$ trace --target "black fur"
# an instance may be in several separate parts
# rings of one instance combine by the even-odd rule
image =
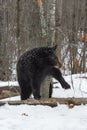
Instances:
[[[40,94],[40,89],[42,81],[44,80],[47,75],[51,75],[59,81],[63,88],[67,89],[70,88],[69,84],[66,82],[62,76],[62,75],[59,69],[55,68],[56,65],[60,67],[61,65],[61,64],[58,59],[55,53],[55,51],[57,47],[58,46],[53,46],[55,47],[44,47],[36,48],[26,52],[21,56],[20,57],[17,64],[17,73],[18,81],[20,86],[21,92],[21,99],[24,100],[30,97],[31,93],[33,93],[35,99],[39,99],[41,97]],[[52,85],[50,85],[49,96],[50,98],[52,94]]]

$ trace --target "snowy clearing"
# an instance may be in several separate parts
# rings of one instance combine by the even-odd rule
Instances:
[[[7,104],[5,105],[0,107],[0,130],[42,130],[40,129],[45,130],[87,130],[87,105],[75,106],[74,108],[70,109],[69,109],[67,105],[59,105],[59,103],[57,107],[52,108],[48,106],[40,106],[42,105],[34,106],[25,105],[11,106]],[[66,90],[62,89],[59,83],[54,85],[53,97],[87,97],[87,79],[82,77],[87,77],[87,72],[86,74],[76,75],[74,75],[72,76],[73,82],[72,88],[70,90]],[[71,76],[66,76],[65,78],[68,83],[71,84]],[[18,97],[16,97],[5,99],[3,100],[16,100],[20,99],[19,95]],[[7,86],[6,83],[0,82],[0,86]],[[14,83],[17,84],[17,83],[18,82]],[[73,88],[74,85],[74,90]],[[60,88],[55,88],[58,87]]]
[[[76,106],[72,109],[69,109],[67,106],[63,105],[58,105],[58,107],[53,108],[46,106],[30,106],[26,105],[14,106],[5,105],[0,108],[0,129],[3,130],[37,130],[71,130],[87,130],[87,105],[83,106]]]

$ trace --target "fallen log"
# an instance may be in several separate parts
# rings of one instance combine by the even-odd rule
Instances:
[[[18,86],[3,86],[5,87],[0,87],[0,99],[8,98],[9,97],[18,96],[19,95],[19,91],[20,91]]]
[[[5,103],[7,102],[0,101],[0,106],[7,104]]]
[[[69,106],[69,108],[71,108],[75,106],[75,105],[79,105],[83,104],[83,105],[87,104],[87,98],[45,98],[47,99],[43,98],[45,99],[36,100],[31,98],[32,99],[29,99],[21,101],[20,100],[16,101],[0,101],[0,106],[3,105],[7,104],[12,105],[19,105],[23,104],[32,105],[45,105],[53,107],[55,107],[59,104],[57,103],[61,104],[65,104]]]
[[[19,93],[19,86],[2,86],[4,87],[0,87],[0,92],[4,91],[2,90],[6,90],[15,91],[13,92],[18,91]]]
[[[27,99],[29,100],[19,101],[9,101],[8,104],[11,105],[18,105],[22,104],[35,105],[42,105],[54,107],[57,106],[57,102],[55,102],[55,100],[52,101],[48,99],[34,100],[36,99]]]

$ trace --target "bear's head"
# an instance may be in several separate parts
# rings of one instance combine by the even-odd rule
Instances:
[[[42,54],[43,52],[42,57],[44,57],[44,63],[49,66],[53,66],[51,67],[56,66],[59,68],[62,66],[56,54],[57,45],[56,45],[52,47],[49,47],[45,48],[42,52]]]

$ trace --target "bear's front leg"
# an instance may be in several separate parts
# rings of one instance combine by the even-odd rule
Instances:
[[[70,85],[66,82],[62,76],[61,72],[58,68],[54,68],[54,66],[51,70],[51,75],[60,82],[60,83],[62,87],[62,88],[67,89],[71,88],[70,87]]]

